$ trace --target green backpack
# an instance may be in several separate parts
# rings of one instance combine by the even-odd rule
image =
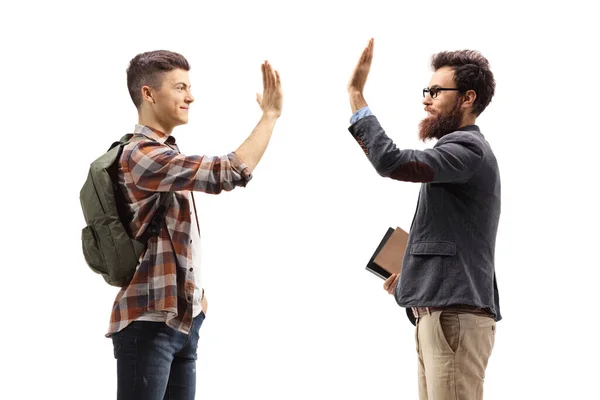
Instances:
[[[117,183],[117,173],[123,148],[134,135],[128,133],[118,142],[114,142],[106,153],[91,163],[88,176],[80,192],[80,201],[87,226],[82,231],[82,246],[85,259],[89,267],[95,272],[101,274],[109,285],[121,287],[126,286],[131,280],[135,272],[139,258],[143,252],[150,237],[158,235],[164,215],[173,197],[170,192],[161,193],[159,206],[148,227],[138,240],[131,238],[127,228],[128,224],[122,210],[123,199]]]

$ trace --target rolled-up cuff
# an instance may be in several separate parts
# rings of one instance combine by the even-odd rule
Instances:
[[[361,108],[354,113],[350,119],[350,124],[353,124],[365,117],[373,115],[373,114],[368,106],[366,106]]]
[[[228,155],[231,165],[232,169],[240,175],[244,182],[243,186],[252,179],[253,175],[250,173],[249,169],[243,161],[239,158],[235,152],[233,152]]]

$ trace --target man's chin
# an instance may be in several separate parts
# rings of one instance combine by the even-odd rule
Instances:
[[[178,118],[177,121],[177,126],[182,125],[184,125],[188,123],[188,118]]]

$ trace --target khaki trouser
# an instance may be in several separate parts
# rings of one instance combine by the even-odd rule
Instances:
[[[421,316],[417,319],[416,340],[419,365],[418,369],[419,393],[419,400],[479,400],[483,398],[483,386],[486,367],[494,345],[496,323],[490,315],[472,313],[461,310],[446,309],[442,311],[432,311]]]

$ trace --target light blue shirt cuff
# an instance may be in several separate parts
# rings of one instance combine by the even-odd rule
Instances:
[[[365,106],[355,112],[352,116],[350,120],[350,124],[352,125],[359,121],[360,119],[373,115],[373,114],[368,106]]]

